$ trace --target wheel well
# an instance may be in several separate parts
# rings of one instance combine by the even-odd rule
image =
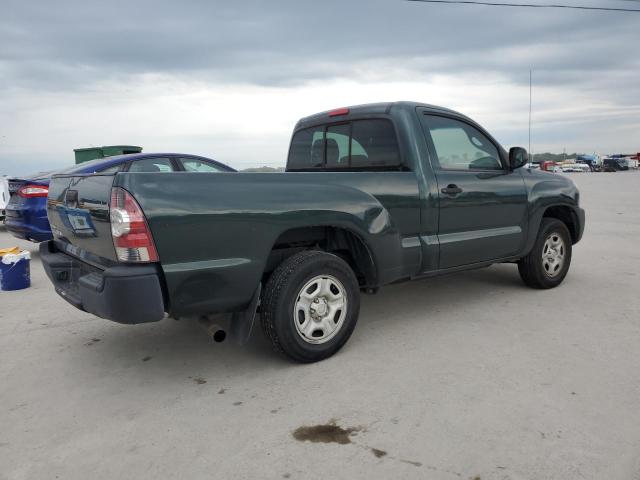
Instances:
[[[553,206],[547,208],[543,214],[543,218],[554,218],[559,220],[563,222],[567,227],[569,231],[572,238],[572,242],[575,243],[578,237],[578,233],[577,220],[573,212],[570,207],[562,206]]]
[[[376,282],[376,273],[375,266],[371,252],[359,236],[346,229],[335,227],[320,226],[316,227],[307,227],[288,230],[281,234],[275,242],[266,264],[265,275],[268,276],[283,260],[300,251],[313,249],[320,250],[335,254],[347,262],[354,272],[361,287],[375,286]]]

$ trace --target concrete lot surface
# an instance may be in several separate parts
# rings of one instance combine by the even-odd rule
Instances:
[[[5,479],[317,479],[626,479],[640,479],[640,173],[572,174],[580,189],[588,220],[584,240],[575,247],[572,269],[563,285],[552,291],[534,291],[523,286],[513,265],[502,265],[457,275],[387,287],[375,296],[364,296],[360,320],[352,339],[337,356],[315,365],[295,365],[274,354],[258,329],[247,347],[214,343],[193,320],[169,320],[141,326],[120,326],[78,311],[56,296],[35,254],[32,263],[32,289],[0,293],[0,478]],[[35,252],[37,246],[17,241],[0,228],[0,248],[18,244]],[[317,430],[296,429],[325,424]],[[329,443],[305,440],[335,440]]]

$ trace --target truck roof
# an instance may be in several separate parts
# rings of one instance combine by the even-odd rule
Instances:
[[[351,118],[357,116],[362,116],[384,114],[388,114],[395,110],[415,110],[418,106],[434,113],[446,113],[455,115],[464,118],[473,122],[470,118],[456,111],[443,107],[424,103],[408,101],[397,101],[395,102],[382,102],[348,106],[343,108],[348,109],[348,114],[344,117]],[[300,119],[296,124],[295,129],[320,123],[326,123],[329,119],[338,121],[342,117],[330,117],[330,113],[336,111],[333,109],[311,115]]]

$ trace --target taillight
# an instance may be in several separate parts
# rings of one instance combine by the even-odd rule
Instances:
[[[111,192],[110,215],[111,230],[117,257],[122,262],[153,262],[158,261],[158,256],[150,230],[140,206],[129,192],[119,187],[114,187]]]
[[[18,189],[17,194],[23,198],[44,197],[48,196],[48,187],[40,185],[24,185]]]

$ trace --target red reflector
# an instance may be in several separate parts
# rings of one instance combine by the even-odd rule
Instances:
[[[48,194],[48,187],[40,185],[24,185],[18,189],[17,194],[23,198],[42,197],[46,197]]]
[[[329,117],[332,117],[345,115],[349,114],[349,109],[347,108],[338,108],[340,109],[336,109],[329,112]]]
[[[111,229],[114,245],[118,259],[125,262],[153,262],[158,261],[158,256],[150,229],[139,205],[130,193],[119,187],[114,187],[111,192],[110,215]]]

